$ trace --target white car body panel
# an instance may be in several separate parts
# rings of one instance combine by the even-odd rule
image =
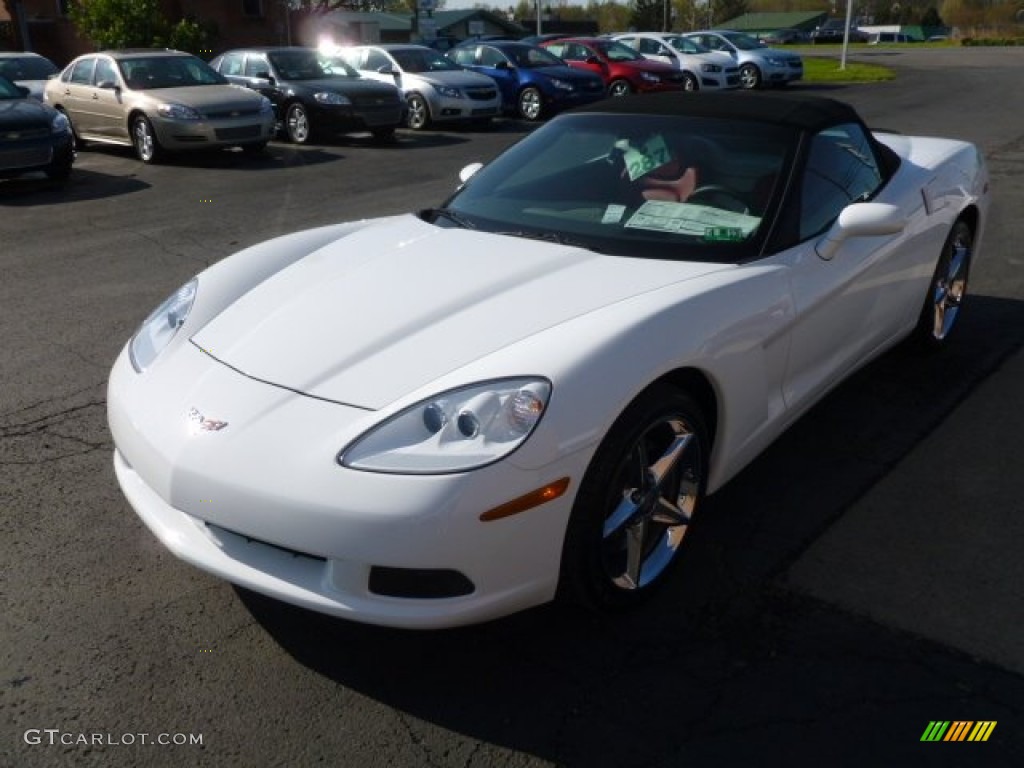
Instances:
[[[973,146],[962,142],[880,135],[903,159],[904,167],[875,200],[903,210],[906,224],[899,234],[848,239],[829,260],[818,256],[816,238],[777,254],[742,264],[696,263],[604,256],[565,245],[434,226],[410,215],[326,227],[269,241],[216,264],[200,276],[195,305],[177,335],[142,375],[134,370],[125,349],[113,368],[107,393],[118,481],[142,520],[176,555],[225,579],[311,609],[372,623],[424,629],[485,620],[549,600],[557,588],[563,538],[576,492],[598,445],[617,416],[648,385],[681,369],[698,369],[710,382],[719,405],[708,492],[724,484],[841,379],[911,331],[943,241],[965,207],[976,206],[980,220],[987,218],[987,176]],[[477,470],[439,475],[399,475],[350,470],[335,459],[354,439],[411,405],[451,388],[510,376],[542,376],[552,383],[551,403],[535,432],[510,456]],[[472,594],[425,601],[372,594],[366,587],[370,567],[459,569],[475,584]],[[522,514],[482,523],[481,513],[563,477],[571,480],[567,494]],[[198,430],[190,411],[224,427]]]

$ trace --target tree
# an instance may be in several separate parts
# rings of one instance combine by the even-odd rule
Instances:
[[[665,10],[664,0],[632,0],[629,23],[632,28],[643,31],[662,30],[664,22]]]
[[[79,0],[69,9],[69,17],[82,36],[102,48],[150,47],[156,45],[166,30],[167,24],[158,7],[158,0]]]

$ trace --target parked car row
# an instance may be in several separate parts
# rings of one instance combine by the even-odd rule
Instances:
[[[158,162],[167,152],[236,146],[248,153],[259,153],[275,135],[299,144],[328,133],[369,132],[379,140],[389,140],[400,126],[416,130],[451,121],[471,121],[482,125],[503,114],[534,121],[611,96],[641,93],[734,89],[786,84],[803,77],[802,59],[796,54],[767,47],[741,32],[705,31],[686,34],[634,33],[597,37],[546,37],[535,42],[477,39],[457,44],[444,54],[426,46],[407,44],[363,45],[327,50],[298,47],[256,47],[226,51],[207,63],[190,54],[172,50],[140,49],[96,52],[78,57],[60,72],[49,60],[32,53],[0,54],[0,73],[64,116],[74,146],[82,147],[91,142],[130,146],[144,163]]]

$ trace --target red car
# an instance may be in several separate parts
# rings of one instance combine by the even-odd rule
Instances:
[[[580,37],[546,41],[541,45],[573,67],[594,72],[602,78],[611,96],[618,96],[626,94],[685,90],[684,73],[667,64],[647,59],[633,49],[620,42],[604,38]]]

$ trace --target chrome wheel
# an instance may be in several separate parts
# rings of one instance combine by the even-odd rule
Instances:
[[[161,148],[150,123],[144,116],[139,116],[134,119],[132,126],[132,135],[134,147],[138,158],[143,162],[148,164],[157,162],[161,153]]]
[[[540,91],[532,86],[523,90],[519,96],[518,103],[518,110],[521,117],[532,121],[540,118],[542,111],[542,99]]]
[[[758,68],[754,65],[749,63],[743,65],[740,69],[740,79],[741,87],[745,89],[757,89],[761,83],[761,74]]]
[[[608,95],[614,97],[622,96],[630,94],[632,92],[632,88],[628,82],[624,80],[616,80],[611,83],[608,88]]]
[[[938,345],[945,341],[956,325],[964,299],[966,295],[973,241],[972,233],[966,222],[958,221],[943,246],[930,286],[919,324],[920,335],[927,344]]]
[[[707,434],[699,409],[687,395],[667,386],[655,386],[642,395],[621,415],[601,446],[586,474],[574,506],[563,558],[563,585],[582,601],[600,608],[625,607],[640,600],[664,578],[678,558],[680,549],[704,491],[707,471]]]
[[[301,144],[308,141],[311,134],[311,130],[307,111],[303,105],[296,103],[290,105],[286,111],[285,122],[285,129],[289,140],[294,143]]]
[[[408,97],[407,102],[408,107],[407,122],[407,127],[413,130],[420,130],[426,127],[429,122],[429,109],[424,99],[420,95],[413,94]]]

